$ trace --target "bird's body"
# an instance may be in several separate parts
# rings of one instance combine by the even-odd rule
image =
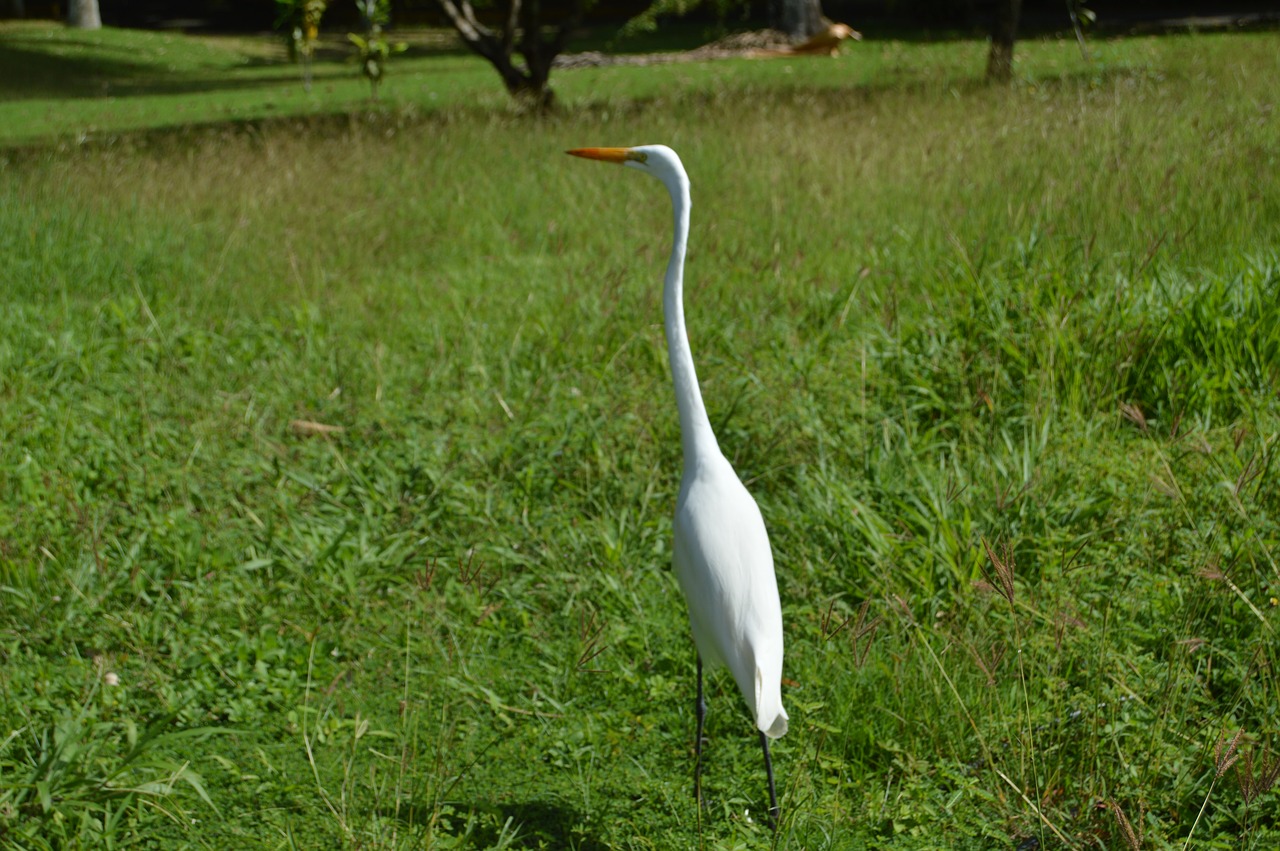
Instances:
[[[762,48],[751,51],[747,54],[749,58],[778,58],[825,55],[833,57],[839,55],[842,42],[848,39],[859,41],[863,38],[862,34],[845,24],[826,21],[824,27],[804,42],[785,46],[780,48]]]
[[[787,731],[787,715],[781,704],[782,622],[770,545],[759,509],[725,458],[717,451],[690,470],[686,467],[674,518],[673,566],[689,606],[689,617],[697,649],[705,665],[727,665],[745,700],[758,730],[774,739]]]
[[[843,23],[828,22],[825,27],[805,42],[792,48],[792,52],[800,54],[804,53],[823,54],[834,56],[838,54],[842,42],[847,39],[862,40],[862,34]]]
[[[664,286],[664,323],[679,418],[683,453],[683,471],[674,519],[673,565],[686,600],[698,656],[698,679],[695,793],[700,797],[701,745],[705,706],[702,696],[702,665],[724,664],[730,669],[758,727],[769,779],[771,814],[778,813],[767,739],[784,735],[788,723],[780,694],[783,645],[781,609],[767,532],[759,509],[717,444],[699,389],[683,316],[683,275],[691,208],[688,177],[676,153],[663,145],[628,148],[590,148],[573,150],[571,154],[632,166],[660,179],[669,191],[673,204],[674,240]]]

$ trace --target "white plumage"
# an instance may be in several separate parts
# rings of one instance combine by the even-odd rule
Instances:
[[[777,819],[777,808],[768,740],[786,733],[789,719],[782,705],[780,688],[783,654],[781,610],[768,535],[758,507],[719,448],[700,393],[684,321],[682,291],[691,204],[688,177],[676,153],[664,145],[627,148],[583,148],[568,152],[574,155],[623,164],[657,177],[667,187],[673,203],[674,239],[664,287],[664,324],[679,416],[683,454],[683,474],[675,513],[673,564],[687,604],[698,656],[698,680],[695,794],[701,799],[700,777],[702,732],[706,706],[702,699],[702,664],[726,664],[742,693],[760,735],[768,776],[771,818]]]
[[[744,697],[758,730],[775,739],[786,733],[789,718],[782,706],[780,688],[783,653],[781,612],[768,536],[758,507],[718,448],[714,446],[692,466],[686,463],[674,521],[674,566],[689,607],[689,616],[698,651],[706,665],[727,665]]]

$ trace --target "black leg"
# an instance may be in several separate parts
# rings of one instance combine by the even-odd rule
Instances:
[[[697,674],[696,715],[695,764],[694,787],[695,798],[700,811],[702,804],[701,779],[701,759],[706,708],[703,692],[703,663],[698,653],[696,665]]]
[[[774,775],[771,762],[768,739],[764,732],[760,732],[759,736],[763,751],[767,778],[770,804],[769,815],[770,828],[776,831],[780,812],[777,802],[776,796]]]

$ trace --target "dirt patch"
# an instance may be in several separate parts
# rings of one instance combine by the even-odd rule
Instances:
[[[575,68],[626,65],[637,66],[734,58],[762,58],[789,54],[793,46],[785,34],[775,30],[766,29],[729,35],[703,46],[686,51],[639,54],[614,55],[596,51],[560,55],[554,61],[553,68]]]

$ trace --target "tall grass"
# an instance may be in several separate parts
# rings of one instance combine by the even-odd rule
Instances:
[[[0,653],[0,841],[18,847],[111,843],[387,847],[723,847],[856,848],[1121,847],[1141,833],[1148,847],[1275,840],[1276,800],[1222,758],[1224,736],[1262,777],[1276,741],[1277,449],[1280,330],[1274,36],[1108,42],[1100,69],[1049,71],[1006,93],[947,77],[793,86],[779,66],[750,65],[752,76],[533,123],[505,113],[458,110],[120,139],[78,149],[8,153],[0,170],[0,464]],[[760,502],[775,545],[787,632],[786,700],[795,724],[776,749],[785,822],[768,838],[755,740],[728,679],[712,679],[705,817],[691,806],[692,652],[677,586],[666,565],[679,450],[663,351],[658,280],[668,247],[669,209],[650,183],[561,157],[566,146],[658,142],[678,148],[695,182],[687,316],[704,392],[721,443]]]

